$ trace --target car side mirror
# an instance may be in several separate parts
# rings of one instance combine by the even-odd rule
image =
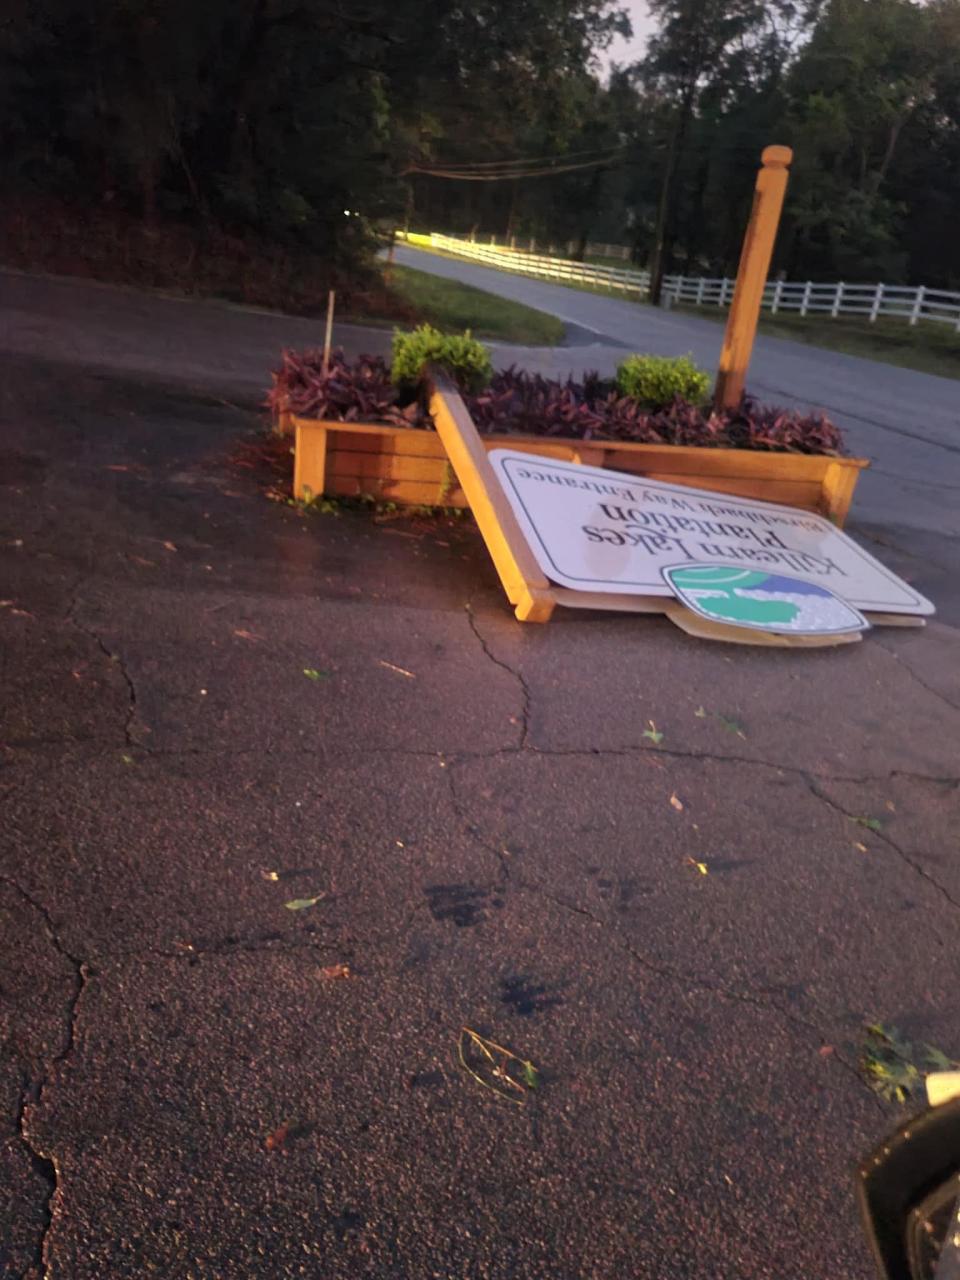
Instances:
[[[960,1280],[960,1096],[931,1108],[903,1124],[889,1139],[879,1145],[858,1167],[857,1193],[864,1225],[882,1280]]]

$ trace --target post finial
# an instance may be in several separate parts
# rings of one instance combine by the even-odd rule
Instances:
[[[761,156],[762,163],[765,167],[776,168],[787,168],[793,160],[793,152],[790,147],[779,145],[772,145],[765,148]]]

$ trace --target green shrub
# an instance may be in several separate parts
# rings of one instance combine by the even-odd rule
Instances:
[[[472,337],[469,331],[461,335],[447,335],[425,324],[408,333],[394,331],[392,350],[391,381],[399,387],[412,388],[419,382],[424,366],[433,363],[447,370],[464,391],[476,393],[487,386],[493,374],[489,349]]]
[[[618,367],[616,377],[617,387],[621,394],[633,398],[652,410],[668,407],[678,396],[691,404],[700,405],[710,396],[710,376],[694,364],[691,355],[680,357],[663,357],[637,354],[628,357]]]

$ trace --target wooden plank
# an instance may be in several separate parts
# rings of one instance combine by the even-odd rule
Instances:
[[[453,478],[449,463],[445,457],[426,457],[401,454],[381,454],[329,449],[327,464],[327,477],[339,476],[413,480],[440,483],[447,477]]]
[[[673,597],[645,595],[630,596],[613,593],[579,591],[554,585],[552,589],[557,603],[566,607],[636,613],[665,613],[668,606],[675,602]]]
[[[926,626],[926,619],[920,616],[907,614],[899,614],[863,611],[866,618],[873,626],[884,626],[921,628]]]
[[[316,424],[296,424],[293,494],[298,501],[309,501],[325,493],[326,477],[327,431]]]
[[[459,394],[445,375],[436,372],[432,377],[434,390],[430,400],[430,410],[438,432],[468,500],[509,599],[520,621],[548,621],[556,604],[551,586],[537,564],[490,463],[483,443]]]
[[[822,483],[821,509],[823,513],[839,527],[843,527],[849,512],[855,486],[859,473],[855,469],[843,466],[834,461],[826,470]]]
[[[326,492],[329,496],[346,497],[371,497],[378,501],[417,506],[439,506],[462,509],[469,505],[462,489],[454,478],[452,489],[445,489],[436,482],[393,480],[345,476],[329,476]]]
[[[392,436],[354,433],[336,430],[329,433],[331,452],[365,453],[372,455],[432,458],[445,459],[446,455],[441,442],[434,432],[422,431],[399,432]]]
[[[682,630],[693,637],[745,645],[800,649],[832,647],[842,644],[859,642],[862,637],[861,631],[827,636],[782,635],[772,632],[760,631],[723,624],[703,618],[680,604],[667,602],[666,615]]]
[[[710,477],[709,482],[705,479],[688,475],[680,476],[669,473],[654,472],[645,478],[684,487],[708,488],[717,493],[726,493],[743,498],[763,500],[792,506],[813,512],[820,512],[821,488],[816,482],[788,480],[771,480],[723,477]]]
[[[339,431],[348,431],[354,433],[368,435],[384,435],[391,436],[406,429],[384,424],[353,422],[342,422],[334,420],[325,420],[305,418],[294,415],[292,420],[295,426],[320,427],[332,432]]]
[[[764,453],[746,450],[708,449],[667,446],[630,446],[619,444],[610,447],[604,444],[604,466],[636,473],[667,472],[674,475],[693,475],[711,479],[715,475],[731,477],[807,480],[820,480],[834,459],[815,455]]]

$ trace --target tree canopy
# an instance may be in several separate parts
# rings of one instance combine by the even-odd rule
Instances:
[[[0,26],[0,163],[6,196],[37,192],[79,205],[119,207],[151,224],[161,220],[253,233],[349,264],[369,253],[376,233],[395,225],[576,242],[581,252],[588,238],[631,244],[638,261],[649,261],[659,245],[667,268],[714,273],[734,271],[760,151],[772,141],[794,146],[795,158],[776,266],[793,278],[889,279],[960,288],[960,248],[950,234],[960,198],[960,0],[650,0],[656,29],[640,62],[605,70],[598,57],[629,24],[614,0],[206,0],[13,0]]]

